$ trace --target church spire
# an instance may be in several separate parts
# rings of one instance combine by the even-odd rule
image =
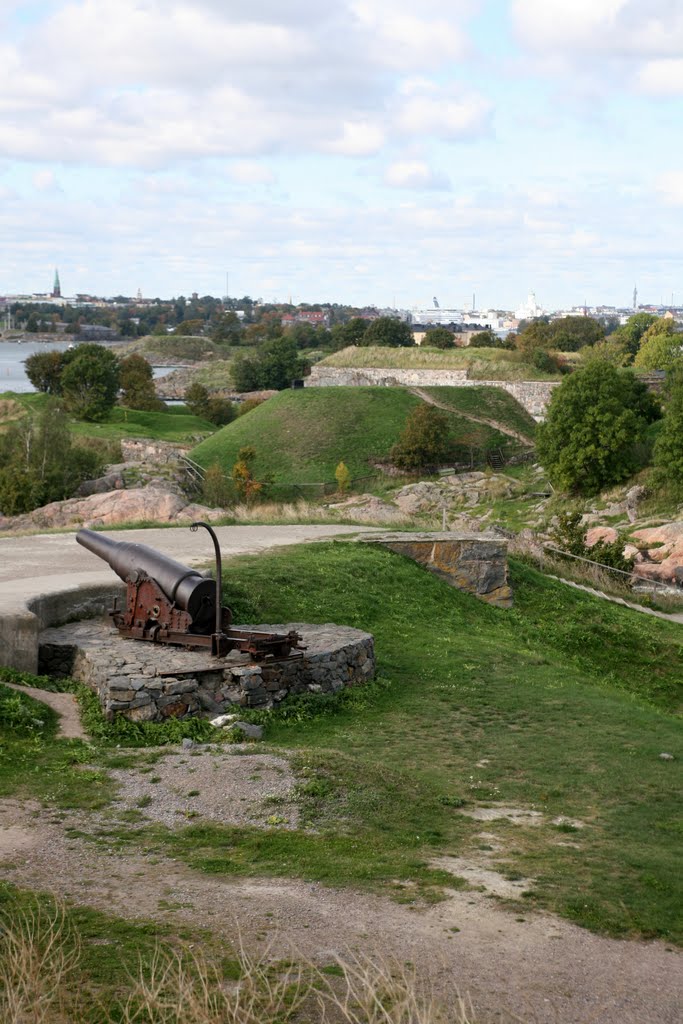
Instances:
[[[53,288],[52,293],[52,297],[61,297],[61,289],[59,275],[57,268],[55,272]]]

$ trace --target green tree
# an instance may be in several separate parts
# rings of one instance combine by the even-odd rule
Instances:
[[[370,323],[359,344],[366,346],[393,347],[412,347],[414,343],[410,327],[406,322],[390,317],[380,317]]]
[[[390,452],[391,461],[400,468],[408,470],[415,470],[439,465],[446,461],[450,452],[448,421],[446,415],[438,409],[426,404],[420,404],[412,412],[399,439]]]
[[[134,353],[119,360],[119,369],[121,394],[120,398],[121,404],[131,409],[153,411],[165,410],[165,404],[157,397],[153,380],[153,371],[149,362],[140,355]]]
[[[205,419],[208,410],[209,394],[208,390],[204,385],[194,380],[187,389],[185,393],[184,400],[185,404],[192,414]]]
[[[422,343],[425,346],[434,347],[440,349],[447,349],[455,347],[455,336],[453,332],[442,326],[438,326],[427,331]]]
[[[470,343],[470,347],[475,348],[485,347],[496,348],[500,348],[504,347],[502,339],[498,337],[492,329],[486,329],[471,336]]]
[[[237,315],[232,311],[227,311],[218,317],[211,331],[211,340],[218,345],[239,345],[242,340],[242,325]]]
[[[343,348],[351,346],[361,346],[364,344],[363,339],[368,328],[369,322],[361,317],[353,317],[345,323],[340,324],[336,324],[332,330],[332,340],[335,348]]]
[[[37,391],[55,395],[59,394],[61,390],[61,374],[64,367],[63,353],[57,351],[36,352],[24,361],[26,375]]]
[[[566,378],[554,392],[549,404],[545,422],[539,426],[537,437],[537,450],[539,458],[554,485],[562,489],[587,494],[595,493],[605,486],[616,484],[629,477],[638,467],[640,455],[639,446],[644,440],[646,425],[658,416],[657,406],[645,387],[636,380],[630,371],[619,371],[608,363],[595,360]]]
[[[203,333],[204,322],[200,319],[189,319],[179,324],[174,330],[173,334],[180,336],[190,336],[199,335]]]
[[[576,351],[587,346],[592,346],[605,338],[605,331],[603,325],[595,319],[586,316],[572,315],[551,322],[547,325],[550,348],[563,352]]]
[[[678,492],[683,486],[683,360],[679,359],[669,370],[667,381],[665,410],[662,425],[654,447],[654,463],[657,476],[663,484],[671,484]]]
[[[640,347],[634,359],[634,366],[644,369],[670,370],[683,355],[683,334],[677,333],[677,326],[672,319],[660,319],[649,327],[643,336]]]
[[[659,319],[653,314],[643,312],[632,315],[625,324],[620,326],[610,335],[610,339],[624,346],[629,355],[631,362],[638,350],[643,336],[652,325]]]
[[[240,392],[269,389],[281,390],[291,386],[292,381],[302,377],[307,371],[310,364],[299,354],[295,340],[285,336],[275,336],[264,343],[257,354],[238,356],[232,366],[231,373],[236,390]]]
[[[0,479],[1,511],[7,515],[20,514],[54,501],[70,497],[81,482],[96,475],[102,468],[101,456],[94,450],[74,445],[69,431],[68,418],[56,400],[52,398],[36,417],[27,416],[0,437]]]
[[[61,382],[65,405],[68,411],[78,418],[90,421],[97,421],[105,418],[115,404],[119,388],[119,366],[117,358],[110,350],[95,344],[84,344],[64,354],[68,361],[62,373]]]

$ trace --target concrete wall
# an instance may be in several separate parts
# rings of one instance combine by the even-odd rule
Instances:
[[[468,380],[467,370],[392,369],[388,368],[338,368],[317,364],[312,369],[310,376],[305,379],[305,387],[360,386],[390,386],[423,387],[455,386],[460,387],[496,387],[508,392],[537,420],[542,420],[553,390],[559,382]]]

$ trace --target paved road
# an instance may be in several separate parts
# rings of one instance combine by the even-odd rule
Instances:
[[[76,542],[75,533],[64,533],[0,538],[0,592],[11,592],[14,581],[67,574],[72,585],[79,576],[84,584],[90,582],[95,574],[101,574],[103,570],[111,574],[104,562]],[[216,528],[224,558],[241,553],[255,553],[269,548],[325,538],[336,535],[362,532],[355,526],[313,524],[278,526],[225,526]],[[184,563],[197,564],[213,560],[213,545],[204,529],[192,534],[187,527],[160,529],[117,530],[106,535],[117,541],[132,541],[146,544]]]

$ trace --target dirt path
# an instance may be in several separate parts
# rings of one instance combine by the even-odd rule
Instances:
[[[478,416],[455,408],[435,398],[422,388],[413,387],[408,389],[413,394],[432,406],[457,415],[476,423],[489,426],[504,434],[513,438],[528,446],[533,447],[535,442],[532,438],[496,420]]]
[[[67,693],[54,693],[36,688],[14,684],[9,682],[5,682],[1,684],[26,695],[45,704],[57,713],[59,720],[57,731],[57,736],[69,739],[78,739],[87,740],[88,736],[81,723],[77,701],[73,694]]]
[[[359,951],[413,962],[422,975],[432,978],[437,992],[452,992],[454,986],[471,995],[479,1024],[521,1021],[532,1024],[679,1024],[683,990],[680,954],[659,943],[621,942],[596,936],[550,915],[525,913],[523,917],[502,910],[491,896],[476,892],[453,892],[447,901],[426,909],[395,903],[383,897],[296,880],[223,878],[199,873],[174,860],[137,853],[109,852],[80,838],[66,838],[65,828],[91,829],[97,820],[47,811],[37,805],[0,800],[0,871],[5,879],[23,887],[50,892],[80,904],[125,917],[154,919],[172,924],[205,927],[233,941],[238,927],[248,944],[271,944],[274,955],[302,954],[324,964],[336,954]]]

